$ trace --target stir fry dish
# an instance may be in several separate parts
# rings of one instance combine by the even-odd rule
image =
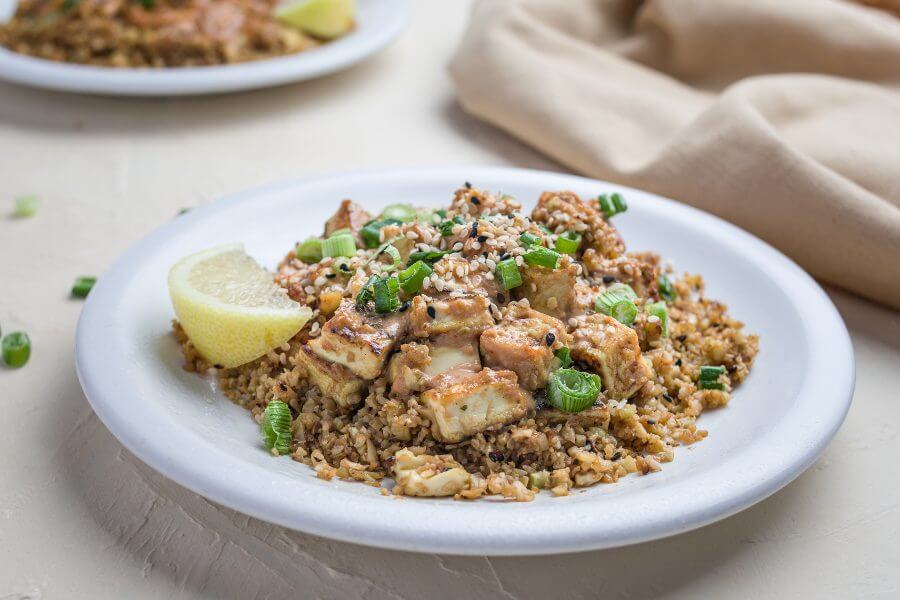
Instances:
[[[706,297],[700,275],[675,277],[656,254],[628,252],[613,222],[628,206],[620,193],[584,199],[569,191],[545,191],[528,214],[514,197],[481,190],[466,182],[445,209],[431,210],[395,203],[376,216],[350,200],[343,201],[320,235],[302,241],[283,259],[273,277],[244,254],[241,246],[224,246],[186,258],[173,267],[169,283],[178,320],[173,323],[189,371],[213,373],[223,394],[248,410],[261,427],[261,445],[274,455],[285,455],[311,467],[319,478],[353,480],[381,487],[382,494],[470,499],[493,496],[528,502],[544,489],[552,496],[566,496],[574,489],[616,481],[629,474],[650,474],[674,459],[677,447],[700,441],[708,434],[696,425],[702,411],[727,405],[733,389],[747,377],[758,348],[758,336],[747,334],[721,303]]]

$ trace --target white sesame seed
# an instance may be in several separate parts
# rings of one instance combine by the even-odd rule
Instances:
[[[452,250],[457,252],[461,250],[462,250],[463,246],[462,242],[457,242],[453,245]]]
[[[416,232],[414,231],[407,231],[406,234],[406,238],[413,240],[417,238],[418,236]]]

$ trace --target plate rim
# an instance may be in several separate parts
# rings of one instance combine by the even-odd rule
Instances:
[[[25,55],[0,47],[0,81],[38,89],[84,94],[129,97],[171,97],[212,95],[272,87],[311,79],[343,70],[376,54],[398,37],[408,24],[410,16],[410,0],[376,0],[377,14],[385,20],[382,28],[364,32],[357,30],[317,49],[237,64],[153,69],[117,69],[109,67],[58,62]]]
[[[481,167],[460,165],[437,167],[420,166],[346,171],[284,180],[245,190],[200,206],[176,221],[165,223],[126,250],[103,274],[83,307],[76,333],[76,372],[86,396],[96,414],[117,439],[137,457],[164,476],[197,493],[234,510],[285,527],[342,541],[398,550],[467,555],[530,555],[555,554],[622,546],[675,535],[724,519],[768,497],[796,478],[817,459],[842,425],[851,404],[855,385],[855,359],[849,334],[836,308],[820,286],[794,262],[757,237],[709,213],[648,192],[596,179],[546,171],[505,167]],[[235,485],[202,469],[192,468],[179,460],[185,454],[163,445],[149,446],[142,432],[115,410],[115,403],[90,365],[91,323],[103,318],[100,305],[121,270],[151,250],[168,232],[174,233],[209,214],[268,193],[352,178],[393,180],[408,177],[448,177],[454,173],[464,173],[467,179],[490,178],[549,180],[616,187],[627,192],[636,192],[662,202],[667,208],[695,219],[707,220],[719,227],[724,235],[735,236],[777,263],[782,277],[787,276],[807,291],[807,300],[818,303],[816,327],[829,330],[829,352],[838,366],[829,370],[841,386],[830,394],[836,400],[813,439],[805,439],[798,453],[772,472],[702,510],[697,509],[677,522],[651,524],[635,534],[598,537],[587,532],[522,536],[514,546],[511,541],[479,541],[475,549],[469,539],[449,537],[443,540],[421,540],[409,532],[363,522],[353,516],[346,518],[322,513],[299,515],[270,497],[261,503],[258,492],[247,494],[247,485]],[[804,386],[797,396],[809,393]],[[829,322],[822,328],[823,315]]]

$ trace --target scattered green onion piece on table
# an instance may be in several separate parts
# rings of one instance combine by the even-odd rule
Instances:
[[[436,262],[446,255],[450,253],[450,251],[420,251],[411,253],[406,264],[412,264],[416,262],[421,261],[431,264]]]
[[[15,207],[14,212],[15,216],[21,218],[30,217],[36,214],[40,202],[36,196],[23,196],[15,198]]]
[[[558,268],[561,255],[557,252],[548,248],[542,247],[532,247],[523,257],[525,261],[530,265],[542,267],[550,269],[554,269]]]
[[[528,247],[541,243],[541,238],[529,232],[523,232],[519,237],[519,241],[523,246]]]
[[[406,294],[416,294],[421,288],[422,282],[434,271],[429,265],[422,261],[418,261],[406,269],[398,273],[398,279],[400,287]]]
[[[551,375],[547,388],[547,402],[556,408],[565,412],[576,413],[586,409],[594,404],[601,390],[601,382],[599,377],[595,374],[583,372],[568,368],[560,368]]]
[[[322,253],[323,257],[337,257],[339,256],[350,257],[354,255],[356,251],[355,241],[351,233],[339,233],[330,237],[322,242]]]
[[[554,351],[554,355],[560,362],[562,368],[568,368],[573,362],[571,358],[571,352],[569,348],[564,346]]]
[[[647,304],[646,309],[648,314],[656,317],[660,320],[661,328],[661,334],[663,338],[667,338],[669,334],[669,317],[667,307],[665,301],[661,301],[649,304]]]
[[[571,255],[576,254],[580,246],[582,238],[580,234],[570,232],[566,232],[557,237],[555,244],[555,248],[558,252]]]
[[[518,266],[514,258],[508,258],[498,263],[496,269],[495,276],[499,281],[501,286],[506,290],[512,289],[522,285],[523,281]]]
[[[399,307],[400,303],[398,295],[399,293],[399,283],[397,278],[393,277],[384,277],[375,281],[373,287],[376,313],[385,314],[396,311]]]
[[[411,205],[405,204],[393,204],[385,207],[381,215],[381,219],[394,219],[401,222],[406,222],[416,220],[417,216],[416,210]]]
[[[296,257],[305,263],[310,264],[316,263],[320,261],[322,257],[322,239],[312,237],[297,245],[295,251]]]
[[[28,362],[31,352],[31,343],[28,335],[23,332],[13,332],[2,338],[2,360],[10,367],[15,368],[19,368],[23,366]]]
[[[266,446],[269,450],[273,450],[280,455],[287,455],[290,451],[290,444],[292,439],[291,428],[292,415],[290,409],[286,403],[280,400],[272,400],[266,407],[261,427]]]
[[[76,280],[71,291],[72,296],[79,298],[86,298],[95,284],[97,280],[95,277],[78,277]]]
[[[669,277],[664,274],[660,274],[658,278],[658,292],[663,299],[670,302],[677,299],[677,294]]]

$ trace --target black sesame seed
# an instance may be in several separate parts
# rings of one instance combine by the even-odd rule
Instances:
[[[471,238],[475,238],[478,234],[478,223],[477,221],[472,224],[472,227],[469,236]]]
[[[648,419],[647,421],[648,425],[654,425],[656,424],[656,420],[652,419]]]
[[[471,189],[472,185],[470,182],[466,181],[464,184],[467,189]]]
[[[473,196],[470,199],[473,204],[478,205],[480,204],[480,200],[477,197]]]
[[[602,279],[604,284],[608,284],[612,283],[616,281],[616,277],[612,275],[604,275]]]
[[[436,311],[434,307],[432,306],[428,306],[427,309],[427,313],[431,318],[435,318],[436,316]]]
[[[488,237],[484,235],[480,235],[477,237],[477,241],[481,243],[483,243],[487,241]]]
[[[663,393],[663,398],[667,401],[671,403],[673,403],[675,402],[673,398],[667,393]]]
[[[495,462],[499,462],[503,461],[505,457],[502,453],[494,451],[493,451],[488,454],[490,460],[491,460]]]
[[[509,256],[507,252],[503,252],[498,258],[499,262],[500,261],[504,260]]]
[[[324,276],[328,279],[332,279],[336,277],[336,274],[334,273],[328,273]]]
[[[674,365],[680,367],[683,363],[682,359],[681,358],[677,358]]]
[[[349,265],[345,263],[341,263],[339,267],[341,271],[349,272],[350,270]]]
[[[410,308],[411,302],[407,299],[399,308],[399,312],[404,312]]]
[[[686,340],[687,336],[687,335],[682,334],[682,335],[677,336],[677,340],[680,342],[684,342]]]
[[[614,453],[611,459],[614,460],[618,460],[622,456],[621,452],[618,452],[618,451]]]
[[[545,339],[547,346],[551,346],[555,342],[556,338],[555,334],[551,332],[548,332]]]
[[[507,300],[506,299],[505,295],[501,293],[497,293],[497,299],[501,304],[505,302]]]
[[[279,387],[282,392],[286,392],[288,389],[286,385],[287,384],[281,383],[280,382]]]
[[[219,364],[215,364],[214,367],[216,369],[222,369],[224,368],[223,365]]]

